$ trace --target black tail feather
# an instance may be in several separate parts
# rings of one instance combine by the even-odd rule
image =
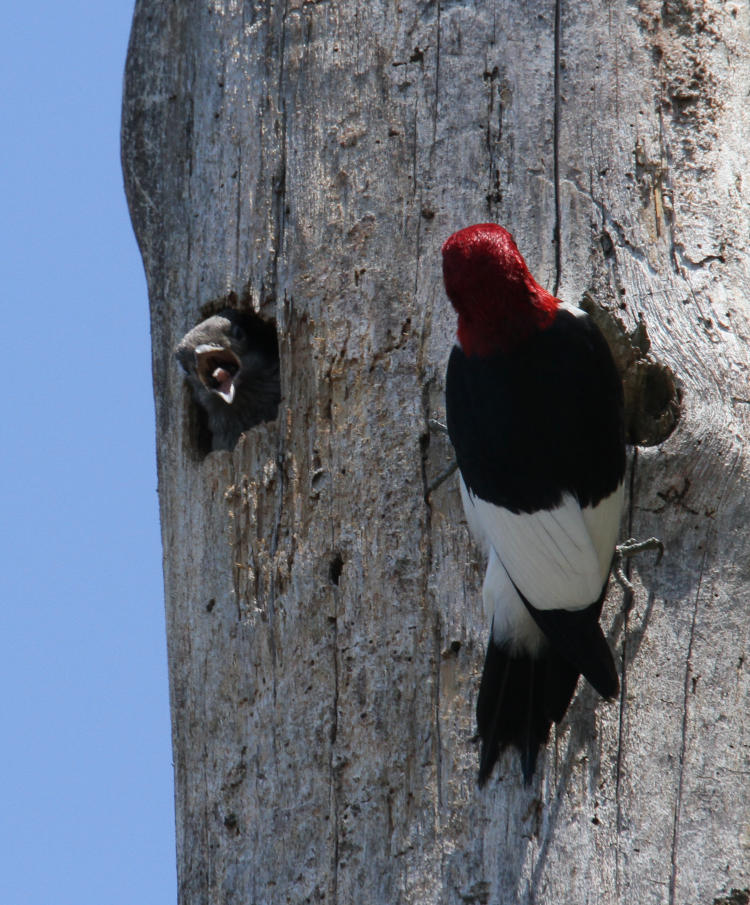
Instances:
[[[603,598],[590,606],[577,611],[561,610],[540,610],[532,607],[521,594],[522,601],[548,640],[566,661],[587,679],[602,697],[610,699],[615,696],[619,688],[619,679],[611,652],[598,620],[601,611]]]
[[[558,722],[566,711],[574,692],[579,673],[552,648],[545,649],[538,657],[513,653],[505,646],[498,646],[491,637],[488,646],[477,704],[477,719],[479,735],[482,741],[478,782],[481,786],[485,783],[502,751],[510,745],[518,749],[525,783],[529,784],[534,773],[539,748],[546,742],[552,722]]]

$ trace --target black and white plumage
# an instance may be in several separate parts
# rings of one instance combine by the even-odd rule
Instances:
[[[497,224],[481,224],[457,232],[443,245],[443,270],[447,294],[458,314],[458,342],[450,355],[446,385],[447,421],[461,476],[461,497],[470,529],[489,557],[482,598],[492,626],[477,705],[478,730],[482,742],[479,781],[484,784],[504,747],[511,745],[520,751],[524,780],[531,781],[539,748],[570,705],[580,673],[607,699],[619,689],[615,665],[599,623],[620,522],[625,464],[623,389],[609,349],[597,327],[584,312],[568,309],[535,282],[509,233]]]
[[[232,449],[243,432],[259,424],[276,418],[280,399],[279,355],[275,328],[254,315],[232,309],[227,309],[199,323],[185,335],[175,350],[176,357],[186,375],[197,403],[205,413],[212,449]]]

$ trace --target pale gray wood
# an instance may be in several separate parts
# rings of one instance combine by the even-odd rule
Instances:
[[[708,903],[750,887],[750,736],[747,726],[750,478],[746,450],[750,430],[748,256],[750,17],[746,2],[628,2],[293,2],[137,0],[125,81],[123,143],[125,182],[150,293],[175,766],[179,889],[182,904],[212,903]],[[467,536],[454,477],[424,501],[424,488],[451,460],[447,439],[427,433],[427,418],[443,416],[443,375],[455,325],[440,279],[440,244],[454,229],[488,219],[509,227],[538,279],[570,302],[593,299],[612,338],[633,358],[626,336],[644,320],[653,359],[673,369],[683,396],[680,425],[662,445],[634,451],[623,535],[661,536],[668,551],[658,567],[648,554],[631,568],[637,595],[627,612],[619,588],[610,591],[604,618],[624,674],[620,704],[605,705],[584,685],[541,758],[532,788],[522,788],[516,757],[506,757],[485,792],[477,791],[473,710],[487,633],[479,602],[483,564]],[[284,400],[278,421],[252,430],[233,451],[199,458],[192,445],[188,395],[171,356],[180,336],[231,291],[279,325]]]

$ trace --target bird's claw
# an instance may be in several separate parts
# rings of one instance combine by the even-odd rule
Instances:
[[[450,466],[433,480],[427,487],[426,498],[457,470],[458,464],[455,460]]]
[[[651,550],[658,550],[656,565],[660,562],[664,553],[664,543],[654,536],[644,541],[638,541],[632,538],[615,547],[613,562],[613,573],[615,578],[625,591],[630,594],[634,594],[634,587],[626,575],[623,568],[623,561],[643,552]]]
[[[629,558],[633,556],[649,550],[658,550],[658,554],[656,564],[659,563],[664,553],[664,545],[662,541],[654,536],[644,541],[638,541],[633,538],[627,540],[615,548],[615,554],[622,559]]]
[[[425,494],[425,500],[443,483],[457,470],[458,465],[455,459],[451,465],[437,476],[427,487]],[[427,421],[429,430],[448,435],[448,431],[447,426],[435,419],[431,418]]]

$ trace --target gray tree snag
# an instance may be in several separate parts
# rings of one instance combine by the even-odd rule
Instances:
[[[750,355],[750,114],[750,11],[747,3],[687,0],[496,2],[252,2],[248,0],[137,0],[125,79],[123,137],[125,185],[149,283],[175,768],[179,893],[182,905],[231,903],[606,903],[675,905],[747,902],[750,895],[750,732],[746,718],[748,686]],[[454,476],[424,499],[427,486],[452,460],[448,440],[428,431],[428,418],[443,418],[444,372],[456,325],[440,276],[440,243],[457,228],[491,219],[511,229],[534,275],[565,300],[595,309],[628,377],[632,438],[645,445],[632,449],[623,537],[659,535],[667,549],[661,564],[649,553],[631,565],[632,601],[613,583],[602,617],[623,678],[620,701],[604,704],[585,683],[540,758],[532,786],[524,789],[516,756],[506,755],[484,793],[477,790],[474,708],[487,634],[480,601],[484,562],[469,541]],[[190,327],[226,305],[259,313],[278,328],[282,393],[278,418],[244,433],[233,451],[208,452],[172,351]]]

